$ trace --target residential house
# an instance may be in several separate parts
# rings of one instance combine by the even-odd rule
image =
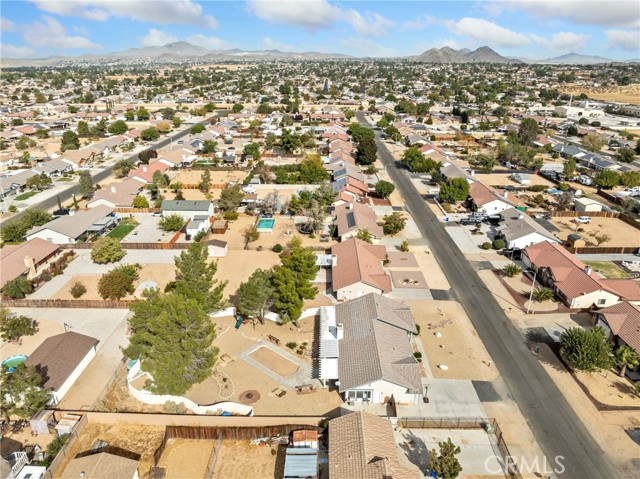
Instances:
[[[507,198],[507,192],[505,191],[504,196],[501,195],[492,188],[485,185],[482,182],[476,181],[469,184],[469,197],[475,210],[480,213],[487,214],[497,214],[515,206]]]
[[[68,161],[74,165],[78,166],[82,165],[86,163],[90,163],[95,160],[96,154],[96,150],[89,148],[82,148],[84,149],[67,150],[60,155],[60,159]]]
[[[585,264],[558,244],[544,241],[524,249],[522,260],[527,268],[533,269],[536,273],[536,281],[551,288],[554,292],[568,307],[578,309],[589,309],[593,307],[608,307],[625,300],[634,303],[640,303],[640,284],[631,279],[603,279],[589,266]]]
[[[148,165],[142,165],[135,169],[129,171],[128,176],[130,178],[132,178],[144,184],[151,184],[153,181],[153,175],[157,170],[164,174],[170,167],[166,163],[158,161],[154,161]]]
[[[63,398],[89,364],[96,354],[96,347],[99,341],[95,338],[70,331],[46,338],[27,359],[24,364],[28,367],[34,366],[43,378],[40,386],[51,390],[50,405],[57,405]]]
[[[620,303],[591,312],[595,326],[601,326],[607,333],[610,340],[614,342],[618,346],[627,346],[633,349],[640,355],[640,305],[627,302],[620,302]],[[636,368],[627,371],[627,375],[635,381],[640,380],[640,364]]]
[[[33,171],[38,174],[44,174],[49,177],[53,177],[62,175],[64,173],[73,171],[74,164],[72,162],[61,159],[52,159],[45,162],[43,162],[32,168],[32,172]]]
[[[558,243],[559,239],[555,237],[540,224],[529,216],[514,208],[509,208],[501,213],[503,220],[497,227],[498,233],[495,239],[504,239],[507,248],[514,249],[521,249],[546,241]]]
[[[60,477],[62,479],[76,479],[80,478],[89,479],[101,479],[108,477],[123,479],[139,479],[139,474],[138,470],[139,460],[103,451],[90,454],[82,454],[78,455],[68,463]]]
[[[421,479],[423,476],[417,468],[410,468],[400,462],[392,425],[388,419],[363,412],[356,412],[333,419],[329,422],[328,434],[329,438],[329,452],[328,479],[337,479],[355,478],[362,479]]]
[[[27,242],[15,245],[11,244],[6,244],[0,251],[0,290],[6,285],[6,283],[20,276],[24,276],[32,280],[41,270],[45,268],[54,260],[58,257],[62,250],[59,246],[39,238],[35,238]]]
[[[37,237],[56,244],[75,244],[82,238],[94,234],[101,234],[117,224],[118,220],[114,215],[114,208],[103,205],[99,205],[91,209],[76,212],[74,215],[64,216],[55,219],[41,226],[37,226],[32,228],[26,233],[25,237],[27,241]]]
[[[416,404],[422,400],[423,390],[419,366],[413,354],[411,338],[416,332],[416,325],[410,309],[401,303],[377,294],[372,293],[335,306],[336,328],[342,336],[338,341],[338,351],[337,366],[339,391],[346,402],[361,403],[386,404],[392,401],[398,404]]]
[[[342,242],[355,236],[362,231],[368,231],[373,237],[374,241],[379,241],[384,235],[382,226],[377,223],[376,215],[373,209],[361,203],[353,202],[335,208],[333,213],[335,217],[334,223],[337,229],[336,233]]]
[[[172,168],[186,167],[191,166],[197,157],[191,149],[181,148],[180,149],[170,150],[164,150],[159,152],[157,161],[163,163]]]
[[[133,178],[129,178],[122,181],[107,185],[96,191],[91,199],[87,203],[87,208],[94,208],[101,205],[107,206],[112,208],[125,207],[132,207],[133,199],[141,193],[144,187],[142,183]]]
[[[339,301],[360,297],[373,292],[380,294],[388,293],[392,291],[391,277],[384,272],[383,263],[387,256],[385,246],[381,245],[374,245],[353,237],[352,238],[332,246],[331,251],[333,257],[332,276],[332,289]]]
[[[215,212],[215,206],[214,202],[207,200],[163,200],[161,207],[163,216],[172,215],[178,215],[188,222],[185,233],[190,236],[194,236],[201,232],[206,231],[210,227],[214,220],[213,216]]]
[[[331,183],[332,190],[338,193],[344,190],[346,190],[356,195],[361,196],[367,196],[369,192],[369,186],[365,183],[348,176],[345,176]]]

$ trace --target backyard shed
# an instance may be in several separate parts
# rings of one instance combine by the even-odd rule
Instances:
[[[30,418],[30,429],[37,432],[39,434],[50,434],[49,426],[54,426],[55,424],[54,411],[50,410],[40,410]]]
[[[597,201],[590,198],[579,198],[574,201],[575,211],[582,212],[598,212],[603,210],[603,204]]]
[[[289,447],[286,451],[284,477],[286,479],[302,479],[300,478],[314,479],[318,477],[317,471],[318,455],[318,449]]]

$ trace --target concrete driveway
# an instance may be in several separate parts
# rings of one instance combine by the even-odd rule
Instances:
[[[174,233],[170,232],[165,232],[160,229],[159,224],[161,218],[148,213],[135,213],[134,217],[140,224],[121,241],[124,242],[146,243],[167,242],[170,240]],[[121,217],[128,217],[126,214]]]

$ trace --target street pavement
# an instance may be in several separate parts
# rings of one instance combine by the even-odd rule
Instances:
[[[79,184],[74,184],[67,189],[61,191],[56,195],[51,196],[33,205],[46,210],[50,210],[57,207],[58,196],[62,204],[71,200],[74,194],[79,194]],[[154,143],[148,144],[146,148],[160,149],[168,145],[172,142],[181,138],[189,134],[190,128],[196,124],[207,125],[211,120],[219,117],[222,112],[218,112],[211,116],[200,122],[192,124],[180,132],[169,135],[162,139]],[[113,172],[114,163],[106,167],[97,173],[92,175],[93,184],[98,184],[111,176]],[[133,162],[137,160],[138,152],[123,158]],[[21,216],[22,212],[6,221],[13,221]]]
[[[538,443],[551,465],[560,456],[565,469],[556,471],[556,477],[583,479],[619,478],[623,476],[593,438],[555,384],[524,343],[522,335],[508,318],[470,264],[448,235],[443,226],[418,193],[401,166],[390,153],[377,131],[376,140],[379,156],[405,203],[436,257],[453,289],[494,361],[510,392],[528,423]],[[357,119],[363,125],[372,126],[366,119],[363,112],[357,112]]]

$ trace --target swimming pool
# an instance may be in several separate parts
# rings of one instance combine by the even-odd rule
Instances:
[[[273,218],[260,218],[257,223],[256,227],[259,232],[272,232],[275,223],[275,219]]]
[[[24,363],[28,357],[25,355],[14,355],[2,361],[1,365],[8,368],[8,372],[13,372],[18,365]]]

